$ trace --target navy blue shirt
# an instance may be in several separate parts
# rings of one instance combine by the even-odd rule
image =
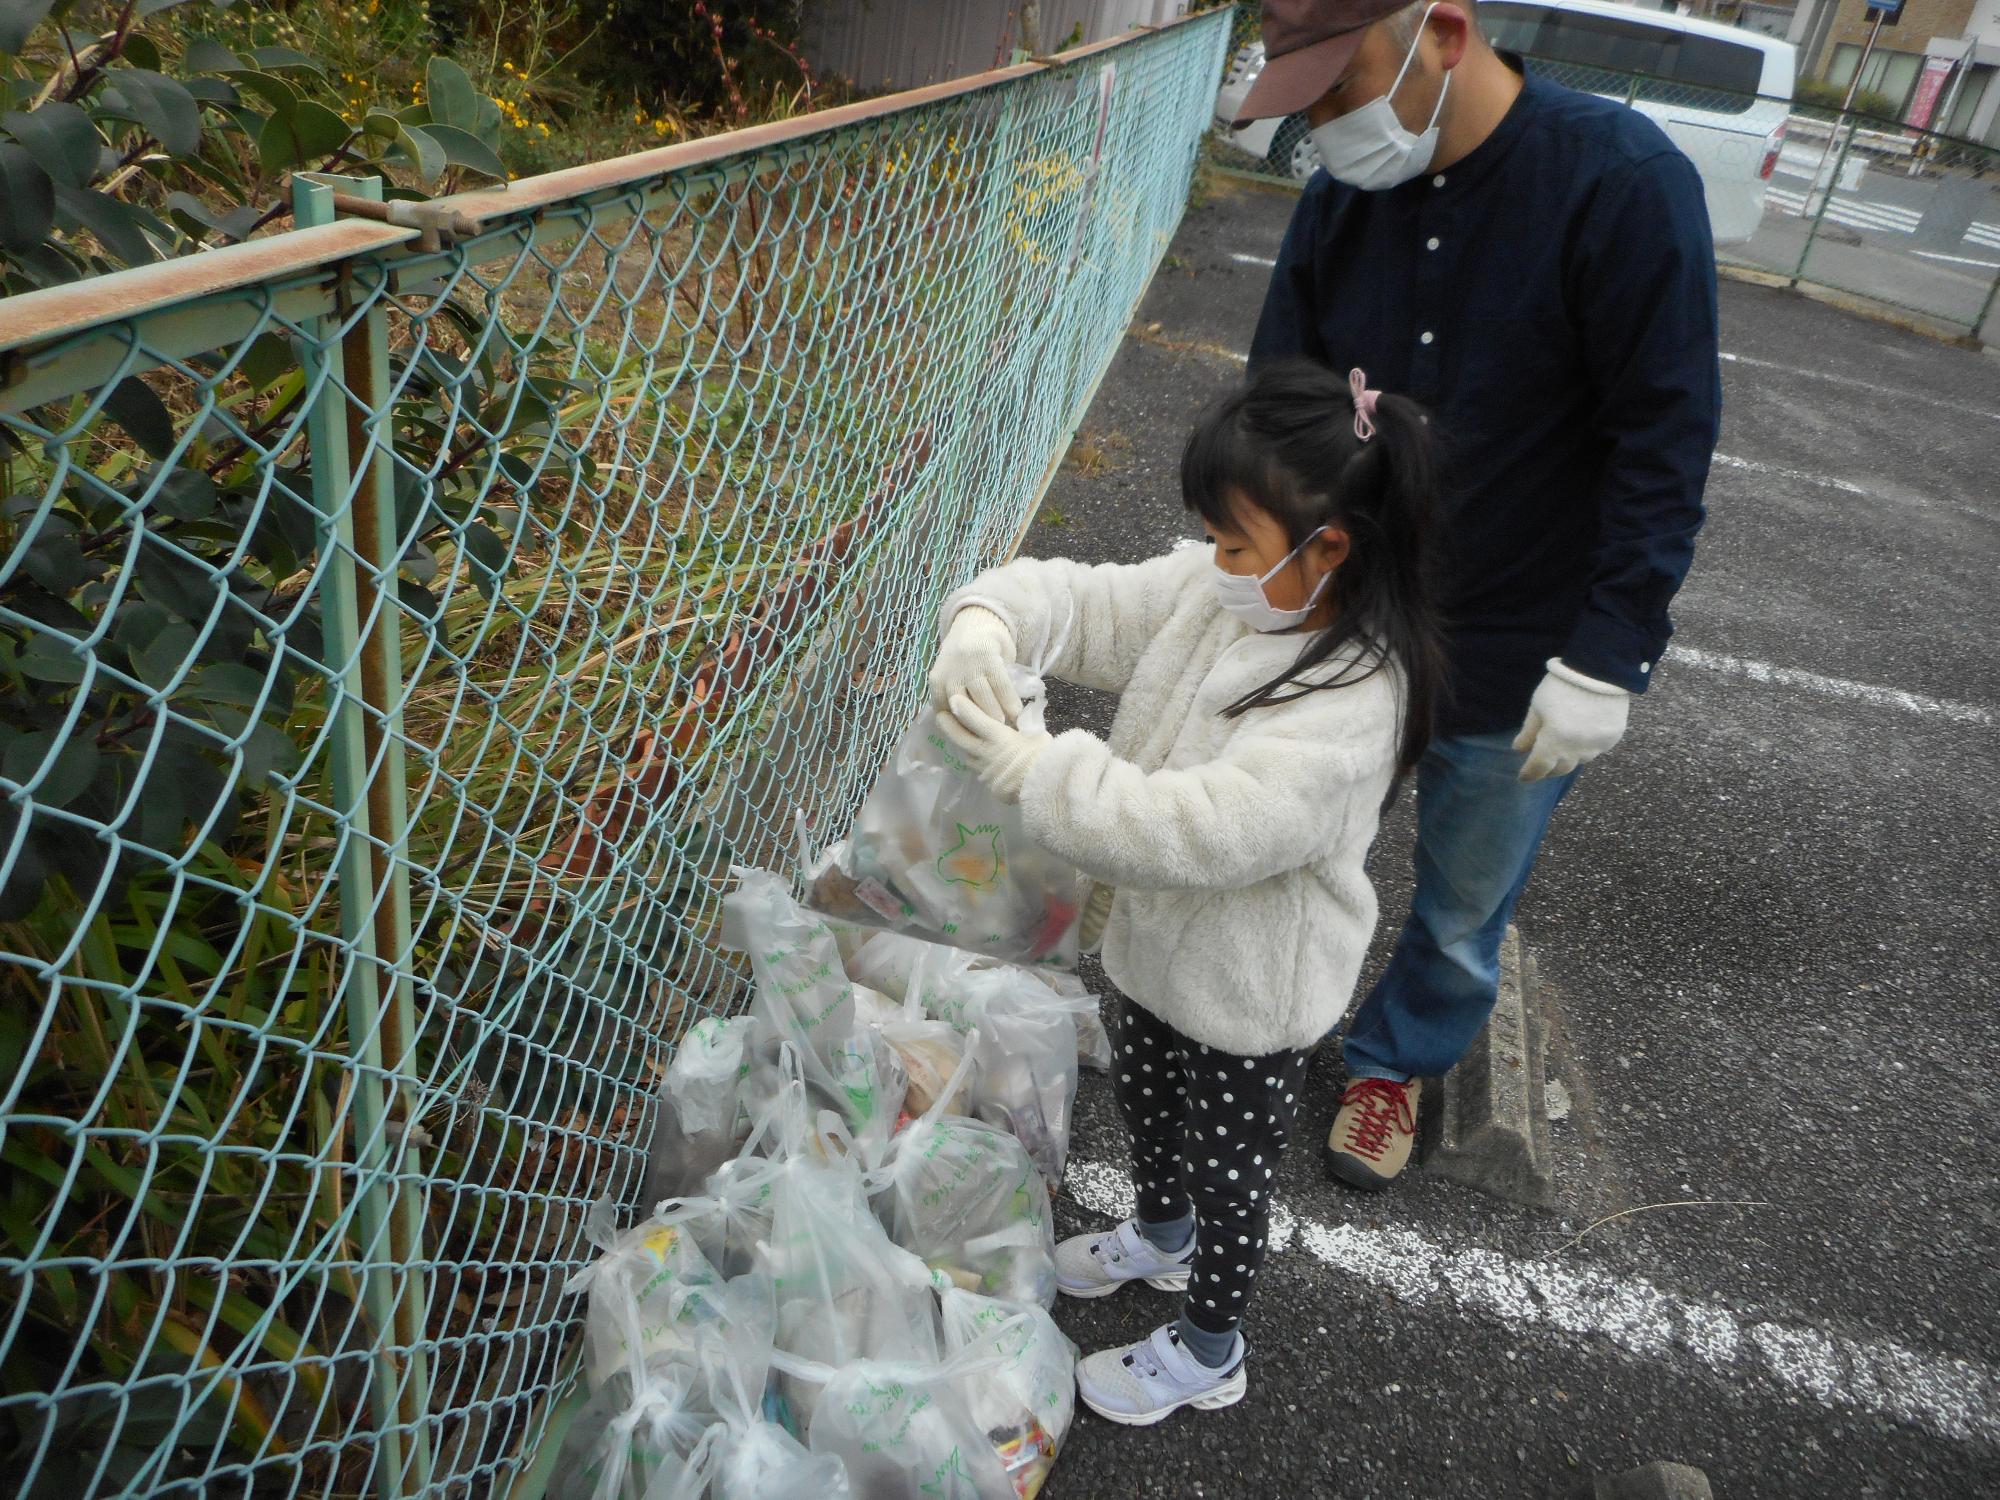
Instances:
[[[1551,656],[1592,677],[1642,692],[1672,630],[1667,607],[1689,568],[1720,411],[1715,267],[1702,187],[1694,167],[1654,123],[1623,105],[1531,78],[1493,135],[1458,163],[1387,191],[1357,191],[1316,173],[1295,210],[1252,345],[1251,366],[1291,354],[1366,373],[1370,387],[1409,395],[1428,406],[1445,442],[1447,483],[1443,573],[1455,692],[1440,722],[1447,734],[1516,729]]]

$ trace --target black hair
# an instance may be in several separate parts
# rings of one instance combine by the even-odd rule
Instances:
[[[1230,716],[1365,680],[1395,665],[1403,674],[1403,709],[1397,761],[1399,773],[1412,769],[1429,743],[1446,685],[1443,635],[1433,574],[1439,487],[1437,440],[1420,405],[1386,392],[1374,403],[1374,434],[1364,442],[1355,432],[1355,406],[1346,377],[1307,360],[1284,360],[1260,367],[1237,389],[1212,404],[1198,420],[1182,456],[1183,505],[1211,524],[1241,531],[1244,505],[1253,505],[1282,524],[1294,549],[1329,525],[1347,531],[1351,547],[1332,583],[1337,612],[1332,625],[1311,635],[1292,667],[1223,710]],[[1300,681],[1311,669],[1345,652],[1354,659],[1325,681]]]

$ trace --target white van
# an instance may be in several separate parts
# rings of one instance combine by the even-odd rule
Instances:
[[[1795,48],[1784,40],[1674,13],[1597,0],[1478,0],[1477,16],[1495,47],[1522,54],[1531,70],[1575,88],[1625,100],[1658,122],[1696,165],[1703,181],[1714,236],[1718,244],[1738,243],[1752,236],[1762,216],[1766,185],[1780,153],[1795,83]],[[1267,160],[1273,169],[1304,179],[1319,165],[1301,115],[1253,123],[1230,133],[1232,145]],[[1253,42],[1234,58],[1216,103],[1217,121],[1226,129],[1263,64],[1261,43]]]

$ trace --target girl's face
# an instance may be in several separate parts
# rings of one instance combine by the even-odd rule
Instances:
[[[1216,523],[1208,526],[1206,540],[1213,546],[1215,564],[1226,573],[1260,578],[1279,565],[1294,548],[1283,523],[1239,492],[1233,507],[1235,525]],[[1335,572],[1348,556],[1350,535],[1338,526],[1328,526],[1305,544],[1295,557],[1262,585],[1268,604],[1279,609],[1298,609],[1328,573]],[[1319,611],[1332,618],[1334,589],[1322,593]]]

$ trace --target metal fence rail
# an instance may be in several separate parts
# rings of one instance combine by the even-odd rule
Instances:
[[[1823,287],[1912,314],[1943,329],[2000,344],[2000,320],[1993,315],[2000,295],[2000,149],[1891,121],[1635,73],[1529,56],[1523,58],[1529,72],[1586,92],[1618,98],[1650,115],[1736,203],[1731,216],[1752,221],[1719,229],[1718,262],[1787,284]],[[1303,182],[1319,164],[1300,115],[1282,123],[1261,159],[1226,149],[1223,159],[1262,174]],[[1761,176],[1777,127],[1785,131],[1767,177]]]
[[[336,219],[331,183],[297,183],[297,231],[228,252],[14,299],[1,311],[0,672],[0,1060],[1,1490],[38,1496],[487,1493],[521,1471],[577,1316],[559,1288],[586,1255],[586,1206],[636,1191],[659,1073],[686,1024],[737,1003],[743,978],[712,942],[718,884],[729,864],[787,861],[796,808],[824,829],[843,826],[914,706],[942,594],[1014,545],[1180,215],[1230,26],[1224,11],[982,79],[452,199],[441,222],[460,237]]]

